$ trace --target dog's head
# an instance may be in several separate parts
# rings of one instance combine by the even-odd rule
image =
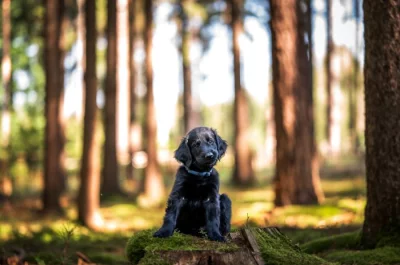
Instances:
[[[178,148],[175,152],[175,158],[180,162],[184,164],[188,168],[192,166],[201,170],[208,170],[212,168],[221,158],[225,154],[227,147],[227,143],[217,134],[216,130],[206,127],[198,127],[191,130],[183,139]]]

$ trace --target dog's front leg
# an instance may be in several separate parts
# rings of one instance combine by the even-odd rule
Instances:
[[[161,228],[159,230],[155,232],[153,236],[156,237],[168,237],[172,235],[174,231],[176,225],[176,221],[183,202],[184,198],[169,198],[165,216],[164,217],[163,224]]]
[[[221,235],[219,227],[220,225],[220,205],[218,196],[215,196],[217,197],[207,199],[204,203],[206,216],[206,231],[208,236],[210,240],[217,241],[225,241],[224,237]]]

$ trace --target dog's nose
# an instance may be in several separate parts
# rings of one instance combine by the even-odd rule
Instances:
[[[206,159],[210,159],[214,158],[214,156],[213,152],[208,152],[205,156]]]

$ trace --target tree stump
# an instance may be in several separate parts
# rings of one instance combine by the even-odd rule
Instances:
[[[224,265],[233,264],[237,265],[288,264],[331,264],[318,257],[304,253],[298,246],[293,243],[275,227],[267,228],[246,228],[230,233],[227,237],[227,243],[222,243],[209,241],[206,237],[202,238],[176,233],[172,237],[163,239],[152,237],[154,230],[143,231],[136,234],[129,240],[126,249],[128,258],[132,264],[147,265],[149,264],[154,265],[168,264],[179,265]]]

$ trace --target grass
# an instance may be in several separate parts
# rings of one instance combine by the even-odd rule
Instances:
[[[106,264],[128,264],[124,255],[124,247],[129,236],[122,233],[94,233],[82,227],[71,226],[61,228],[43,227],[38,231],[29,231],[29,233],[22,233],[17,230],[12,231],[11,239],[3,243],[0,243],[0,249],[7,251],[14,249],[22,249],[27,253],[26,260],[29,262],[37,262],[37,260],[41,260],[48,264],[76,264],[77,258],[75,253],[79,251],[85,254],[94,262]]]

